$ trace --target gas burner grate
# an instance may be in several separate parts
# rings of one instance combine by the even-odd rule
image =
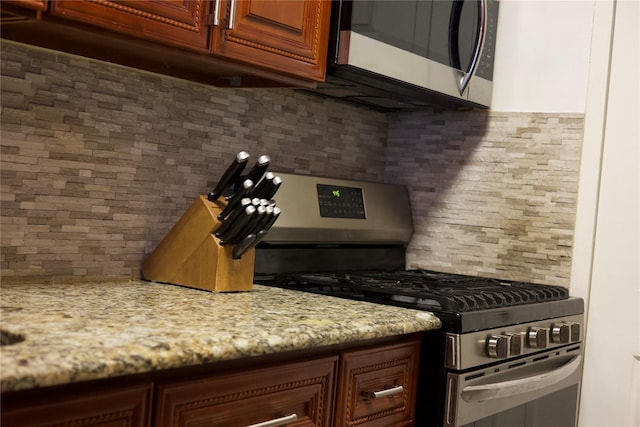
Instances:
[[[568,289],[558,286],[542,285],[520,282],[436,272],[427,270],[408,270],[397,272],[352,272],[309,274],[285,274],[276,276],[273,285],[288,288],[348,298],[417,308],[455,313],[484,310],[512,306],[532,304],[569,298]]]

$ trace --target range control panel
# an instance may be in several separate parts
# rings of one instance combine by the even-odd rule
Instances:
[[[526,355],[580,343],[582,342],[584,333],[582,327],[584,320],[583,314],[579,314],[551,319],[513,325],[494,329],[463,334],[447,334],[445,354],[445,367],[451,369],[462,370],[494,362],[498,359],[506,360]]]
[[[320,216],[330,218],[341,218],[366,219],[363,192],[362,188],[350,187],[334,185],[317,184],[318,201],[320,210]]]

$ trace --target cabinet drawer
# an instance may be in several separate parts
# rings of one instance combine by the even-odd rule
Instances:
[[[413,425],[419,352],[419,339],[370,349],[344,353],[341,359],[336,408],[336,426],[408,426]]]
[[[54,393],[54,397],[19,399],[3,395],[1,423],[2,427],[55,426],[83,426],[144,427],[150,425],[151,397],[152,384],[148,383],[129,387],[120,387],[110,390],[101,388],[96,392],[86,391],[69,393],[65,392]]]
[[[332,414],[333,393],[337,363],[337,356],[332,356],[315,360],[218,375],[196,380],[158,384],[156,419],[156,426],[191,426],[214,425],[218,427],[240,427],[297,415],[297,420],[283,425],[300,427],[305,426],[316,426],[329,427]]]

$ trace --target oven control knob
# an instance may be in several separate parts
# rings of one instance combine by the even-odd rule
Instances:
[[[535,327],[531,327],[527,333],[528,338],[527,340],[530,347],[535,348],[547,348],[548,342],[549,328]]]
[[[506,335],[491,335],[487,338],[486,345],[488,356],[494,358],[505,358],[508,356],[509,342],[509,337]]]
[[[521,355],[523,351],[524,343],[524,335],[521,333],[508,333],[509,341],[509,355],[514,356]]]
[[[558,324],[554,324],[551,329],[551,342],[558,344],[565,344],[570,342],[571,338],[571,326],[567,323],[560,323]]]
[[[579,323],[571,322],[569,323],[570,331],[570,342],[579,342],[581,339],[581,324]]]

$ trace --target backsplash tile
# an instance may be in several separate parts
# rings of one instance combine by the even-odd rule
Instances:
[[[138,278],[140,265],[196,196],[207,192],[239,149],[254,155],[269,154],[276,171],[408,184],[410,188],[416,233],[408,249],[408,266],[568,285],[583,121],[582,115],[435,111],[387,114],[288,89],[221,89],[59,53],[2,41],[1,118],[1,264],[3,282],[57,281]]]
[[[2,109],[1,208],[2,232],[1,263],[3,283],[48,279],[60,281],[93,278],[137,278],[142,260],[149,254],[197,195],[207,193],[238,151],[247,150],[255,159],[261,154],[270,154],[274,170],[378,181],[383,180],[386,143],[387,115],[288,89],[220,89],[73,56],[2,41]]]
[[[568,286],[569,282],[584,116],[577,114],[537,113],[507,113],[480,111],[457,112],[445,111],[402,113],[394,116],[389,128],[386,180],[409,185],[412,201],[415,233],[408,249],[407,267],[418,267],[444,271]]]

